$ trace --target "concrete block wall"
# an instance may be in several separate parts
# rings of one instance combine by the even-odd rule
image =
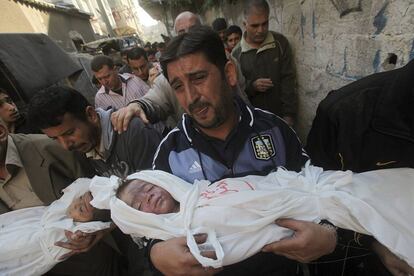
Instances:
[[[401,67],[414,57],[414,0],[268,0],[271,8],[270,15],[270,29],[284,34],[290,42],[294,52],[297,70],[299,99],[299,115],[296,130],[304,143],[315,114],[317,106],[330,90],[336,89],[360,78],[375,72],[384,71],[383,64],[389,53],[394,53],[398,57],[396,67]],[[208,11],[203,16],[207,24],[217,17],[225,17],[230,24],[236,24],[242,27],[242,0],[232,5],[223,0],[224,4],[219,7]]]

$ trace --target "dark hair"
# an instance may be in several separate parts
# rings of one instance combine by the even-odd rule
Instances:
[[[158,52],[157,51],[153,49],[151,49],[147,51],[147,56],[154,55]]]
[[[212,22],[212,26],[213,30],[217,32],[222,31],[227,29],[227,23],[225,19],[223,18],[217,18]]]
[[[86,108],[91,105],[84,96],[74,89],[67,86],[53,86],[39,92],[33,96],[29,103],[28,112],[28,116],[30,123],[41,129],[43,129],[56,126],[61,124],[64,114],[69,113],[81,121],[86,121]]]
[[[269,14],[270,10],[268,2],[265,0],[245,0],[244,5],[244,9],[243,13],[245,18],[248,16],[251,11],[252,8],[263,10],[267,13]]]
[[[93,58],[90,65],[92,71],[97,72],[103,68],[106,64],[109,68],[113,68],[114,67],[114,63],[112,59],[108,56],[102,55],[98,55]]]
[[[172,62],[183,56],[194,53],[199,52],[203,53],[208,61],[218,67],[221,72],[224,72],[224,67],[227,61],[226,55],[224,49],[223,44],[218,34],[209,27],[205,26],[195,26],[186,33],[181,34],[175,37],[170,41],[160,59],[161,67],[166,78],[168,79],[167,65]]]
[[[166,42],[159,42],[157,46],[157,48],[164,48],[166,44],[164,43]]]
[[[229,26],[225,33],[226,37],[227,37],[232,34],[235,33],[240,35],[241,37],[242,35],[242,31],[240,27],[236,25],[232,25],[230,26]]]
[[[122,56],[126,56],[131,49],[124,49],[120,51],[120,55]]]
[[[141,58],[142,57],[144,57],[145,60],[148,60],[147,53],[144,49],[140,47],[138,47],[131,49],[127,54],[127,60],[137,60]]]

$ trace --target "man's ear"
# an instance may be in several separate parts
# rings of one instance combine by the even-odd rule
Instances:
[[[226,76],[227,81],[230,86],[233,87],[237,85],[237,69],[235,64],[230,60],[231,61],[227,61],[227,62],[225,65],[224,71]]]
[[[85,111],[87,120],[91,123],[95,125],[98,124],[99,120],[99,117],[95,109],[91,106],[87,106]]]

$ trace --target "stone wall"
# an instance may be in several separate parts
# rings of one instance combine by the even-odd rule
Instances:
[[[271,7],[270,18],[270,29],[282,33],[290,40],[295,56],[298,79],[298,87],[300,103],[297,132],[304,142],[310,128],[318,104],[327,94],[330,90],[335,89],[369,74],[393,68],[385,62],[390,53],[394,53],[397,57],[396,67],[402,66],[414,57],[414,0],[268,0]],[[230,24],[237,24],[242,27],[242,0],[232,5],[223,0],[224,4],[203,14],[205,23],[210,23],[217,17],[225,17]]]

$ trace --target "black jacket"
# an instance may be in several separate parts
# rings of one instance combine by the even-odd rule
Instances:
[[[414,167],[414,61],[399,69],[371,75],[348,85],[338,90],[332,91],[319,105],[307,142],[307,151],[311,158],[313,164],[328,169],[348,169],[358,172],[385,168],[406,167]]]

